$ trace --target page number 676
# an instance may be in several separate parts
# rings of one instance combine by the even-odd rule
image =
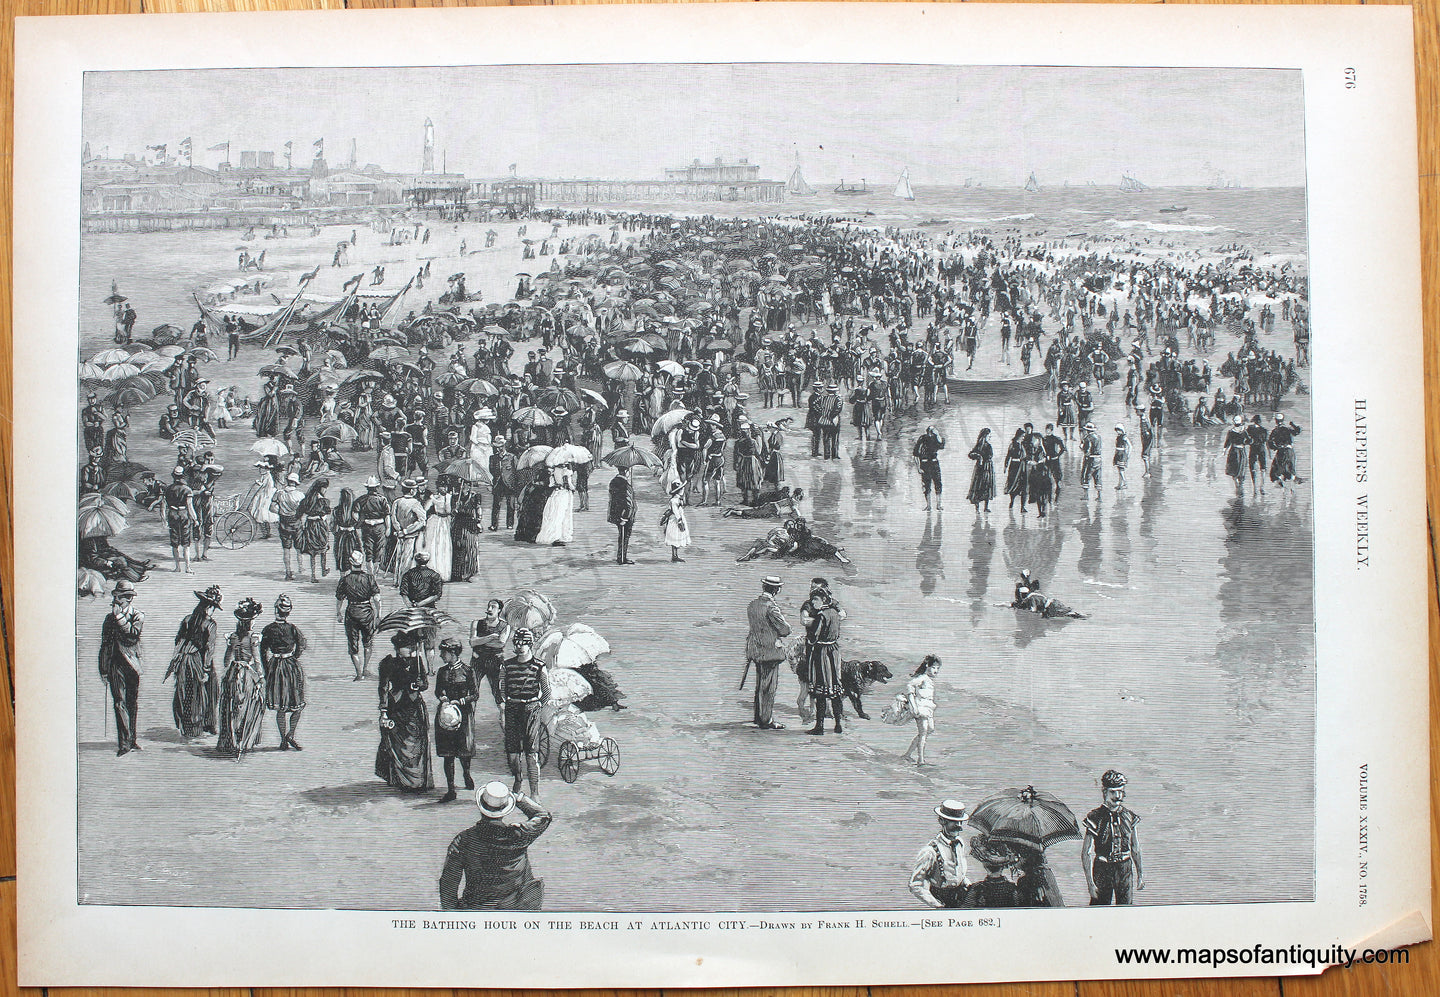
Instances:
[[[1352,67],[1348,67],[1344,70],[1345,86],[1346,89],[1355,89],[1357,86],[1357,77],[1356,70]]]

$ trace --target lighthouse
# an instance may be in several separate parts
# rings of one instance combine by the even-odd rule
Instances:
[[[434,128],[432,120],[427,117],[424,123],[424,136],[422,166],[422,174],[434,174]]]

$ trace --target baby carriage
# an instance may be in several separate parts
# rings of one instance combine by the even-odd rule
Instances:
[[[541,768],[547,764],[552,746],[557,744],[557,766],[566,783],[574,783],[578,778],[582,762],[595,761],[607,776],[614,776],[620,766],[620,748],[613,738],[603,737],[595,723],[574,704],[589,695],[590,687],[585,679],[572,670],[560,668],[553,671],[551,677],[552,697],[538,712],[533,737]]]

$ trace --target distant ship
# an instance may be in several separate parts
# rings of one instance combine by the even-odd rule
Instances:
[[[1173,205],[1169,207],[1159,209],[1159,213],[1182,213],[1188,210],[1189,207]]]
[[[803,177],[799,163],[797,158],[797,164],[787,183],[786,190],[789,195],[796,196],[812,196],[817,193],[816,189],[810,186]]]
[[[972,181],[969,177],[964,181],[963,188],[971,188],[973,185]]]
[[[1129,175],[1122,175],[1120,186],[1120,190],[1126,192],[1138,192],[1148,190],[1148,187],[1137,179]]]
[[[847,185],[842,177],[840,184],[833,189],[835,194],[854,196],[863,195],[867,195],[870,193],[863,179],[859,185],[851,184]]]
[[[1024,187],[1025,191],[1031,193],[1038,192],[1041,188],[1033,171],[1029,176]]]
[[[909,201],[916,200],[911,185],[907,166],[903,171],[892,194],[897,198]]]

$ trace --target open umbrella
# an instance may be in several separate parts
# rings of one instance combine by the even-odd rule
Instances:
[[[288,345],[284,345],[274,349],[276,353],[281,356],[294,356],[298,355],[298,350]]]
[[[488,483],[492,480],[488,467],[482,463],[468,458],[463,458],[445,463],[438,468],[438,473],[451,476],[464,478],[471,481],[478,481]]]
[[[706,342],[700,349],[701,352],[729,351],[734,349],[733,343],[727,339],[723,338],[715,338]]]
[[[470,378],[459,382],[455,386],[457,391],[476,396],[491,396],[500,394],[499,388],[488,380],[480,378]]]
[[[117,348],[111,348],[99,352],[90,359],[89,363],[104,366],[131,361],[131,354],[128,350]]]
[[[410,362],[413,358],[411,352],[403,347],[391,345],[379,347],[369,354],[369,360],[388,363],[395,362]]]
[[[618,360],[607,364],[602,368],[606,377],[616,380],[625,381],[638,381],[644,373],[634,364],[627,361]]]
[[[502,336],[508,335],[508,331],[504,327],[493,324],[489,324],[483,327],[482,332],[487,335]]]
[[[211,436],[198,429],[193,428],[180,431],[172,439],[172,444],[178,448],[187,447],[193,449],[198,448],[211,447],[215,446],[215,441]]]
[[[339,420],[331,420],[321,424],[317,429],[317,438],[331,438],[346,442],[353,440],[356,436],[356,431],[353,426]]]
[[[552,386],[538,391],[535,399],[537,404],[549,408],[562,407],[571,412],[578,410],[582,406],[578,393],[573,389],[556,386]]]
[[[620,351],[637,356],[648,356],[658,353],[665,352],[662,348],[658,348],[643,338],[635,338],[624,343],[619,347]]]
[[[671,376],[681,376],[685,373],[682,365],[674,360],[666,359],[656,362],[656,368],[660,371]]]
[[[112,405],[123,405],[133,407],[144,404],[156,397],[155,392],[137,384],[129,384],[113,392],[105,398],[106,402]]]
[[[515,411],[511,417],[511,421],[518,425],[530,427],[555,425],[553,417],[543,409],[535,406],[525,406]]]
[[[568,463],[577,464],[586,464],[593,460],[593,455],[587,448],[574,444],[566,443],[555,447],[545,458],[546,465],[553,467]]]
[[[289,455],[288,447],[280,440],[266,437],[258,439],[250,445],[249,452],[265,456],[273,456],[277,458],[283,458]]]
[[[519,456],[516,463],[517,470],[523,470],[543,464],[551,451],[551,447],[543,445],[536,445],[530,447]]]
[[[506,600],[501,615],[510,626],[518,628],[526,628],[538,633],[548,630],[556,616],[555,607],[547,597],[532,589],[526,589],[518,592]]]
[[[690,410],[682,408],[668,410],[660,415],[652,425],[651,437],[657,437],[668,433],[692,414]]]
[[[112,289],[111,294],[104,299],[103,303],[112,305],[125,302],[129,299],[126,296],[119,294],[117,288],[116,284],[112,283]]]
[[[432,607],[408,607],[389,614],[382,619],[376,628],[377,632],[412,632],[432,627],[439,627],[449,624],[458,625],[458,621],[444,612]]]
[[[1065,804],[1056,797],[1028,786],[1022,789],[1008,788],[981,801],[972,811],[970,822],[972,826],[993,837],[1028,846],[1040,850],[1052,843],[1081,837],[1076,817]]]
[[[732,360],[720,364],[716,371],[722,374],[735,374],[737,377],[743,373],[747,373],[751,375],[758,375],[758,369],[753,365],[743,361]]]
[[[119,381],[133,376],[140,373],[140,368],[132,364],[126,363],[117,363],[104,369],[100,376],[101,380],[109,382]]]
[[[442,387],[452,387],[467,379],[465,375],[453,369],[447,369],[435,375],[433,381],[436,386]]]
[[[259,369],[258,373],[262,376],[268,377],[272,376],[293,381],[298,379],[298,374],[293,370],[283,364],[276,363],[267,365]]]
[[[98,493],[87,493],[79,502],[77,513],[77,527],[81,537],[115,536],[128,526],[128,506],[117,497]]]
[[[207,348],[197,346],[184,350],[182,354],[185,358],[194,358],[200,362],[210,362],[217,361],[218,357],[214,352]]]
[[[534,649],[534,656],[551,668],[576,669],[595,662],[601,655],[611,652],[607,641],[587,625],[577,623],[563,629],[553,630],[537,643]]]
[[[578,391],[583,401],[587,401],[601,408],[609,410],[609,403],[602,394],[591,389],[581,387]]]
[[[640,466],[658,469],[663,467],[663,461],[652,451],[632,445],[627,445],[619,448],[604,457],[603,461],[617,468],[632,467]]]
[[[106,368],[98,364],[88,362],[79,364],[79,378],[82,380],[91,380],[96,381],[103,380]]]
[[[169,364],[174,362],[157,353],[147,350],[141,350],[128,357],[127,362],[144,370],[148,366],[153,363],[162,362]]]

